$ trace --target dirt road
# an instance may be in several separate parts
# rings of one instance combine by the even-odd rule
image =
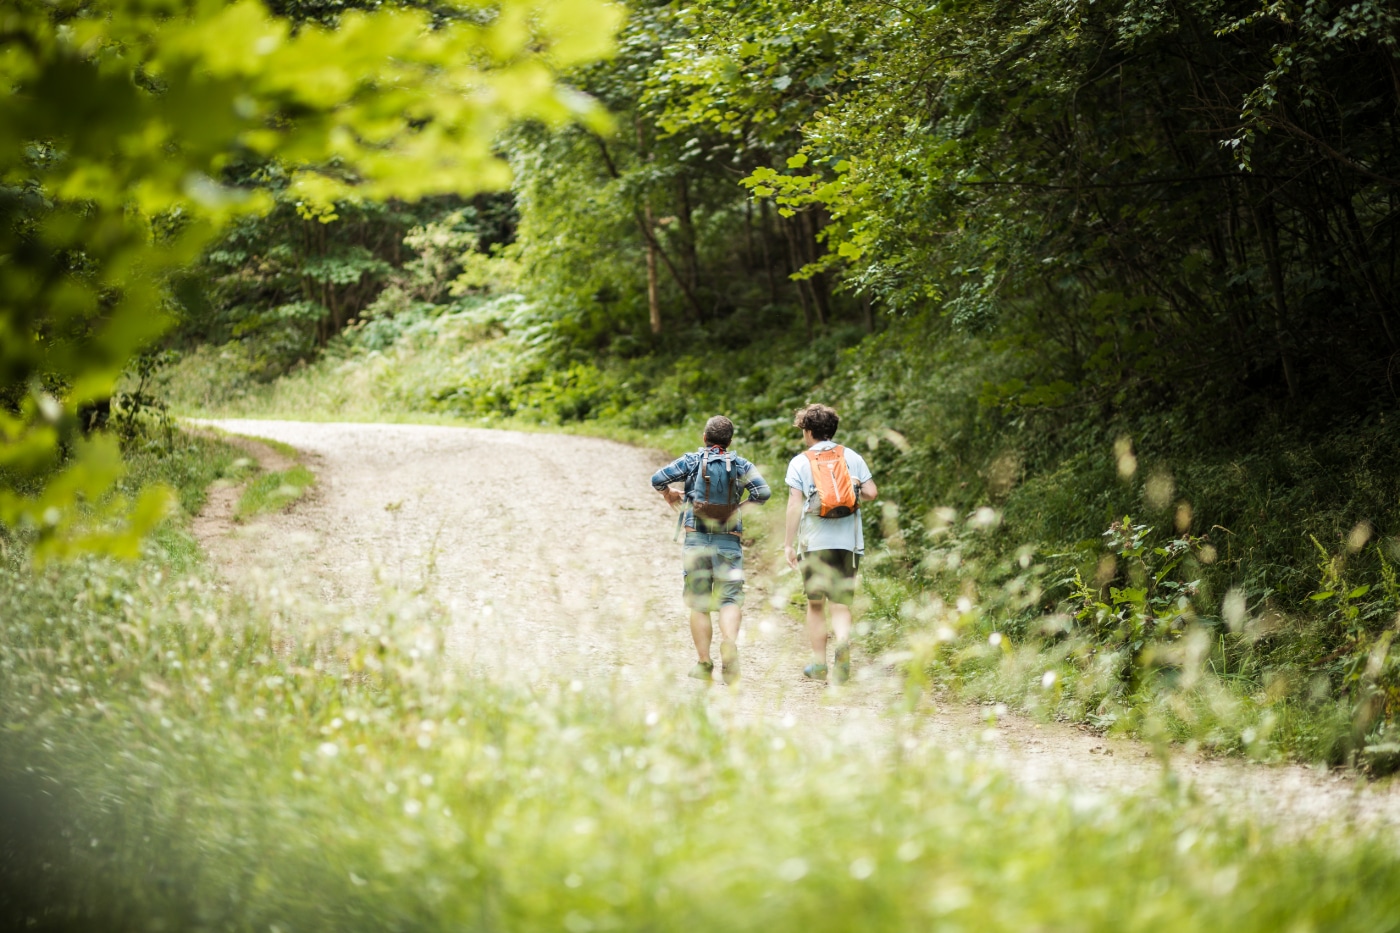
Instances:
[[[877,756],[895,741],[936,743],[953,754],[989,759],[1029,787],[1052,793],[1101,795],[1160,786],[1163,770],[1143,745],[1008,714],[989,722],[986,710],[954,702],[928,702],[913,713],[895,712],[902,688],[894,671],[856,655],[857,682],[839,691],[802,681],[802,627],[780,609],[790,576],[761,574],[751,581],[742,639],[744,680],[734,688],[687,679],[694,657],[680,595],[679,545],[673,541],[674,515],[649,488],[648,477],[666,459],[661,454],[597,439],[439,426],[222,420],[205,424],[231,433],[271,439],[297,447],[318,479],[313,493],[289,511],[244,526],[231,523],[232,492],[215,493],[195,529],[230,585],[272,578],[352,609],[374,607],[388,590],[428,592],[451,609],[446,648],[456,662],[535,682],[608,682],[631,697],[699,697],[718,716],[736,722],[768,722],[812,742],[839,742]],[[1176,756],[1173,773],[1203,798],[1295,824],[1374,822],[1400,829],[1400,795],[1391,785],[1371,786],[1350,777],[1299,766],[1267,766]],[[775,554],[747,554],[746,562],[773,567]],[[278,457],[267,447],[253,448],[260,460]],[[769,480],[781,483],[781,469],[768,469]]]

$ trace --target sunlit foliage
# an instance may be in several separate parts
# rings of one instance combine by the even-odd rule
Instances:
[[[552,124],[578,118],[601,130],[604,117],[589,99],[554,80],[557,71],[606,53],[617,17],[614,7],[591,0],[526,0],[463,9],[464,16],[443,18],[402,6],[344,13],[331,28],[279,19],[256,1],[41,3],[22,0],[0,12],[0,180],[3,186],[0,281],[0,470],[33,477],[52,469],[83,405],[105,398],[131,354],[170,324],[161,290],[167,274],[191,262],[213,234],[233,218],[269,208],[266,192],[227,183],[226,171],[237,162],[279,160],[289,174],[287,187],[303,214],[329,222],[337,199],[417,198],[441,192],[464,194],[507,183],[509,171],[490,146],[503,127],[525,118]],[[0,490],[0,523],[36,529],[44,538],[38,556],[62,553],[74,534],[67,512],[78,499],[97,500],[110,484],[115,451],[95,441],[39,496]],[[163,513],[160,502],[148,497],[130,516],[128,533],[113,538],[126,548]]]

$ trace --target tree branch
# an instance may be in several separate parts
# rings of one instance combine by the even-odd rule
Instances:
[[[646,221],[643,211],[634,206],[633,213],[639,230],[664,263],[671,277],[683,294],[687,303],[696,316],[697,320],[704,320],[704,312],[695,295],[684,280],[670,257],[662,247],[650,225]],[[621,175],[603,139],[595,133],[588,134],[597,144],[609,174],[615,180],[621,180]]]

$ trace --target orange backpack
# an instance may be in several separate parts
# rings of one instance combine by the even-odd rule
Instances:
[[[810,462],[819,503],[817,514],[823,518],[839,518],[851,515],[859,510],[859,502],[844,454],[844,448],[838,445],[822,451],[806,450],[805,455]]]

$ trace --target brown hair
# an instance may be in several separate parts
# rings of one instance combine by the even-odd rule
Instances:
[[[717,415],[710,418],[705,425],[703,436],[706,443],[711,444],[727,449],[732,440],[734,432],[733,423],[726,417]]]
[[[816,440],[823,441],[833,439],[840,421],[837,411],[825,405],[814,403],[796,411],[793,423],[795,427],[810,431]]]

